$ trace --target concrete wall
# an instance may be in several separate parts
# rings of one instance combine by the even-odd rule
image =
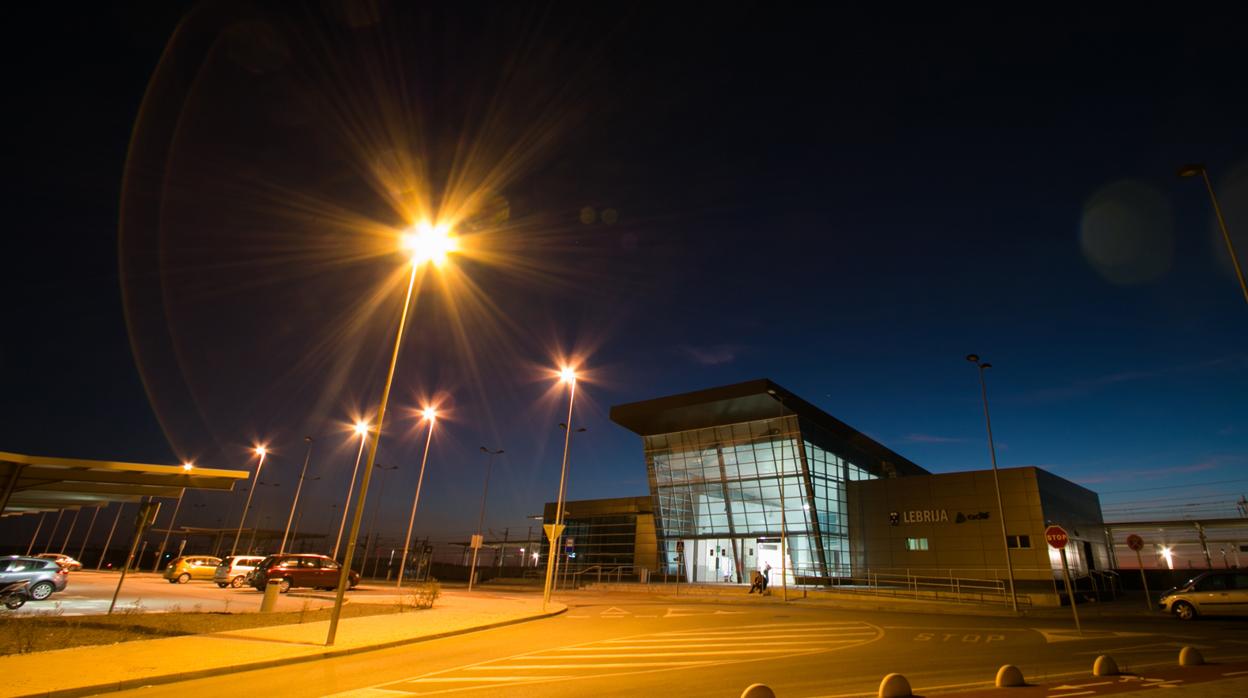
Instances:
[[[871,571],[925,570],[965,578],[1005,579],[1005,548],[1002,540],[992,470],[848,482],[850,553],[855,576]],[[999,471],[1007,534],[1029,536],[1031,548],[1012,548],[1010,554],[1017,580],[1052,580],[1052,565],[1044,534],[1048,498],[1061,502],[1049,508],[1078,512],[1082,526],[1095,536],[1100,528],[1082,522],[1101,518],[1098,502],[1091,511],[1084,489],[1035,468],[1012,468]],[[906,543],[909,538],[926,539],[928,550],[909,550]],[[1070,495],[1069,488],[1080,490]]]

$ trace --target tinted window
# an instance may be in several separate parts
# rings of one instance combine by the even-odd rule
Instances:
[[[288,558],[283,560],[279,564],[279,566],[285,568],[294,568],[299,567],[299,563],[298,559],[292,558]]]
[[[1224,575],[1210,575],[1198,581],[1195,588],[1199,591],[1213,591],[1224,590],[1228,588],[1228,577]]]
[[[1236,574],[1234,577],[1234,588],[1244,590],[1248,590],[1248,574]]]
[[[302,561],[302,565],[304,568],[319,569],[321,565],[319,560],[315,558],[304,558]]]

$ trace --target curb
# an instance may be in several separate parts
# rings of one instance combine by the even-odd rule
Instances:
[[[566,605],[563,609],[531,616],[451,631],[391,641],[372,645],[324,651],[301,656],[204,669],[196,671],[157,675],[87,686],[16,695],[12,698],[75,698],[109,692],[115,692],[155,685],[167,684],[204,678],[291,665],[319,660],[336,658],[473,633],[552,617],[565,613],[568,609]]]

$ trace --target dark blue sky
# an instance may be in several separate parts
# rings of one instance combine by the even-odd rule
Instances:
[[[5,47],[16,126],[11,128],[6,337],[0,349],[0,451],[243,467],[253,439],[276,449],[256,506],[275,519],[288,507],[306,433],[317,437],[309,495],[326,528],[355,453],[337,423],[375,401],[400,298],[386,283],[403,265],[352,224],[403,225],[385,185],[421,168],[433,197],[454,198],[454,178],[490,183],[487,209],[465,227],[503,256],[459,263],[487,310],[451,312],[436,288],[421,296],[396,378],[396,412],[379,460],[401,466],[384,490],[393,533],[414,483],[421,439],[405,409],[443,392],[452,415],[435,439],[418,533],[463,534],[474,524],[484,461],[479,445],[506,448],[492,486],[490,526],[521,528],[557,488],[562,399],[541,372],[563,351],[583,355],[592,375],[580,386],[571,498],[645,493],[640,440],[605,418],[610,405],[767,376],[934,472],[988,466],[976,372],[962,357],[974,351],[996,366],[987,375],[1002,466],[1037,465],[1101,491],[1109,519],[1132,507],[1150,516],[1229,515],[1248,484],[1248,316],[1200,183],[1173,176],[1179,163],[1208,162],[1242,256],[1248,255],[1248,115],[1234,21],[1177,14],[1040,16],[813,14],[751,6],[680,11],[490,7],[435,11],[386,5],[380,12],[243,9],[220,5],[83,9],[69,18],[31,10],[19,18],[25,40]],[[242,503],[202,495],[185,523],[232,522]]]

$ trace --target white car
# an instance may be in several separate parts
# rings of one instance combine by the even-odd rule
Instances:
[[[252,572],[263,558],[262,556],[245,556],[238,555],[224,557],[215,569],[213,580],[221,588],[231,587],[240,589],[244,584],[248,573]]]
[[[1197,576],[1177,588],[1164,592],[1160,600],[1161,608],[1183,620],[1191,620],[1200,615],[1248,615],[1248,572],[1229,570],[1207,572]]]
[[[34,557],[55,561],[64,571],[77,571],[82,569],[81,563],[75,559],[67,555],[56,553],[40,553]]]

